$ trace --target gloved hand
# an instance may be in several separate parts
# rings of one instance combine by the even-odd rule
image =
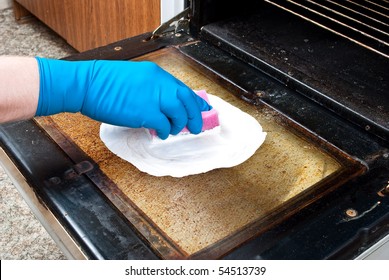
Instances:
[[[186,126],[190,132],[197,134],[201,132],[202,124],[201,111],[209,111],[211,107],[184,84],[152,62],[106,61],[101,60],[72,62],[68,61],[41,58],[37,57],[40,77],[40,90],[38,106],[36,116],[45,116],[63,112],[80,112],[85,115],[96,120],[114,125],[136,128],[142,127],[155,129],[160,139],[165,139],[171,134],[177,134]]]

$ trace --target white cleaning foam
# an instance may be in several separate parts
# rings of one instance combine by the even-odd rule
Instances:
[[[151,135],[148,129],[141,128],[135,129],[114,126],[102,123],[100,130],[100,137],[107,147],[115,154],[134,165],[140,170],[154,176],[165,176],[180,177],[203,173],[218,168],[225,168],[235,166],[250,158],[265,140],[266,134],[256,119],[232,105],[218,97],[208,94],[209,101],[218,112],[220,125],[213,129],[205,131],[197,135],[191,134],[179,134],[175,136],[169,136],[165,141]]]

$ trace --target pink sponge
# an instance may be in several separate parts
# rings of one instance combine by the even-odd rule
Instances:
[[[207,111],[201,111],[203,123],[202,130],[203,131],[204,131],[212,129],[220,125],[218,116],[218,112],[213,108],[211,110]],[[209,104],[209,101],[206,90],[198,90],[200,91],[195,91],[196,94],[202,98]],[[185,127],[180,133],[180,134],[184,134],[189,133],[189,130]],[[150,134],[154,136],[157,136],[156,130],[150,129]]]

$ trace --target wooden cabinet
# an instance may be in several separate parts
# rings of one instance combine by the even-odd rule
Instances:
[[[160,0],[14,0],[14,10],[16,19],[20,19],[24,16],[30,13],[38,18],[62,37],[71,45],[79,51],[83,51],[105,45],[119,40],[137,35],[145,32],[152,31],[160,25]]]

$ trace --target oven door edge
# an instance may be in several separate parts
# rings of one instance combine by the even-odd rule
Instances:
[[[12,161],[2,148],[0,148],[0,163],[23,199],[31,210],[34,215],[42,225],[66,257],[68,259],[87,259],[87,258],[81,249],[64,228],[55,216],[42,202],[35,194],[31,187]]]

